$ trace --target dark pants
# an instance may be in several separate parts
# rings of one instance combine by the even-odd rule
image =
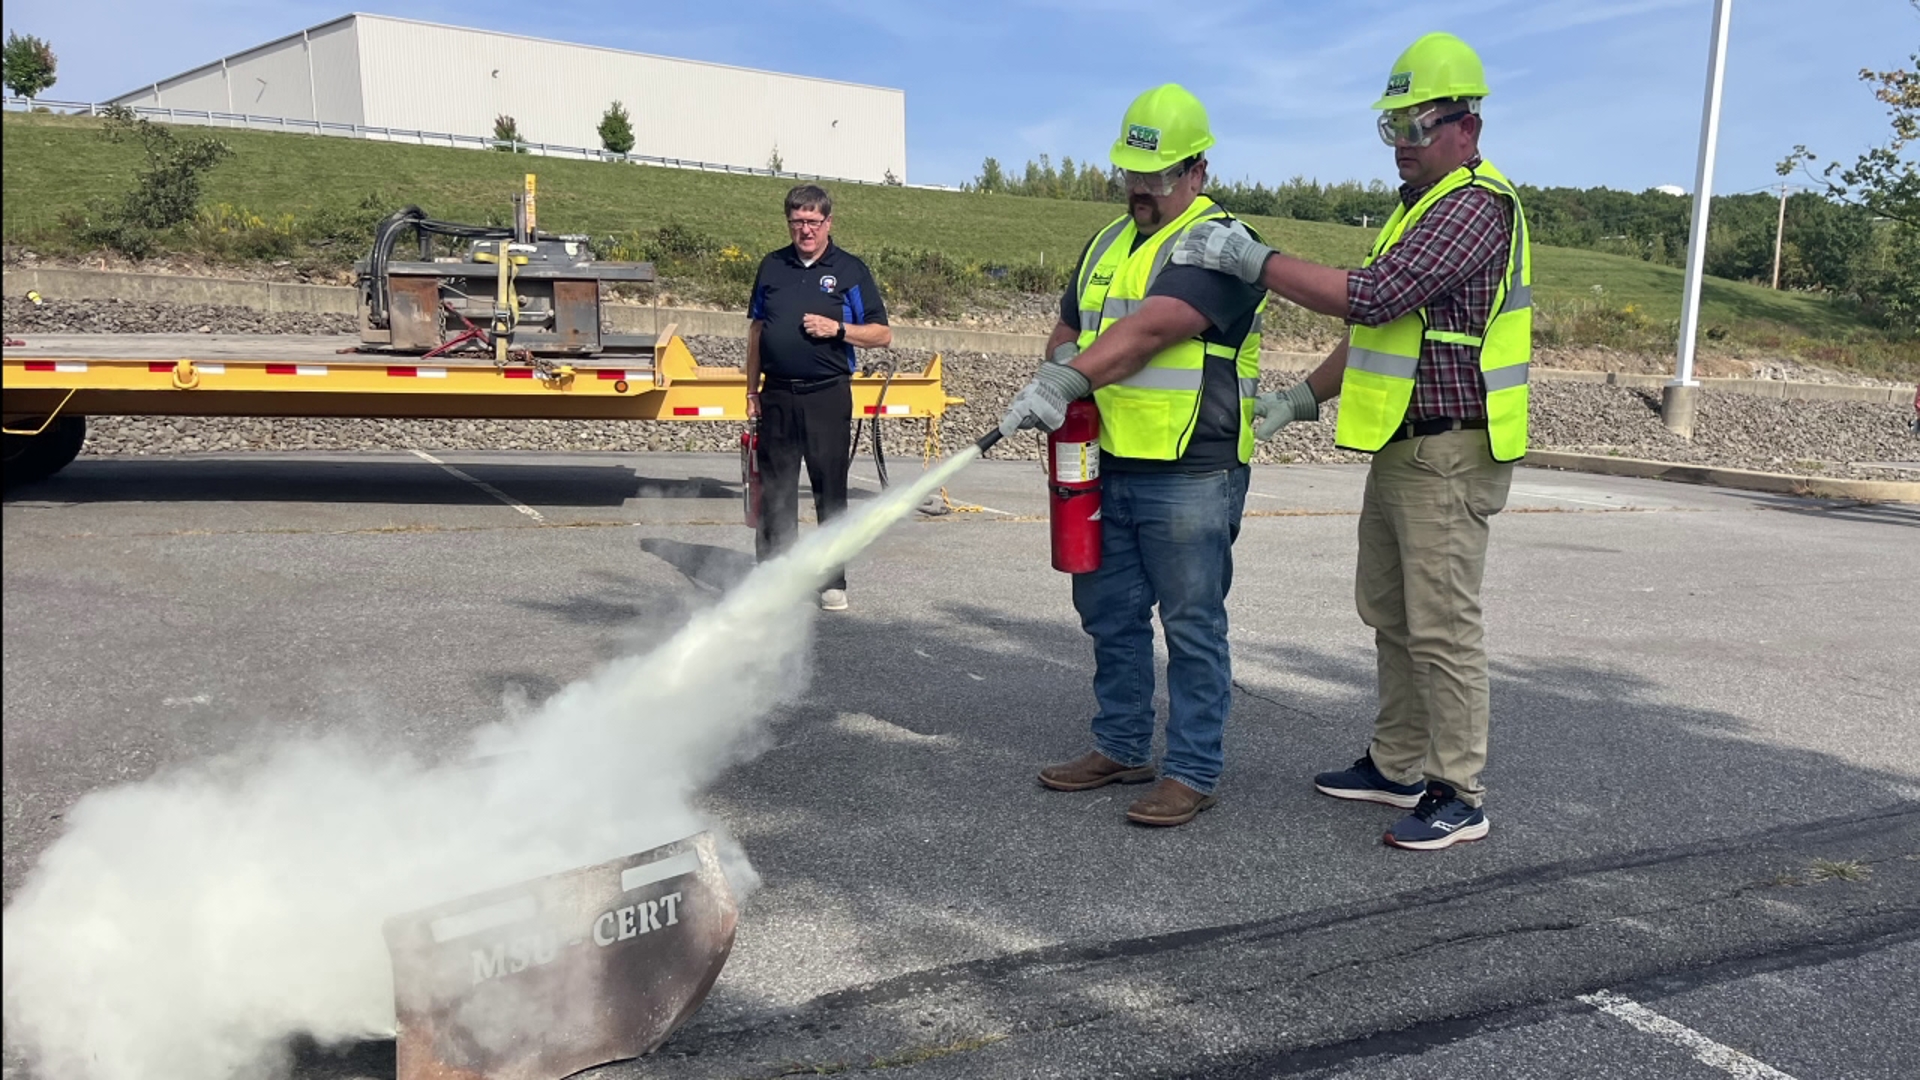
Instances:
[[[849,378],[840,378],[829,382],[788,385],[769,379],[761,391],[758,454],[762,485],[762,507],[755,552],[762,562],[791,548],[798,534],[798,485],[801,461],[805,463],[818,521],[824,523],[846,512],[851,446],[852,399]],[[823,587],[846,589],[844,569],[838,571]]]

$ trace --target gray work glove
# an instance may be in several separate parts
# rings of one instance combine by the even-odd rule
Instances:
[[[1189,265],[1233,275],[1252,285],[1260,285],[1267,257],[1274,253],[1274,249],[1258,241],[1238,221],[1227,225],[1217,221],[1205,221],[1192,226],[1181,238],[1171,256],[1171,262],[1180,265]]]
[[[1047,360],[1053,364],[1066,365],[1081,353],[1077,341],[1068,341],[1055,348]]]
[[[1269,438],[1289,423],[1298,420],[1317,420],[1319,415],[1318,405],[1308,384],[1303,380],[1285,391],[1263,393],[1256,396],[1254,410],[1256,436],[1261,439]]]
[[[1073,401],[1090,393],[1091,385],[1087,377],[1074,368],[1063,364],[1045,363],[1030,382],[1017,393],[1000,425],[1001,435],[1010,436],[1019,431],[1036,428],[1050,432],[1057,429],[1064,423],[1067,406]]]

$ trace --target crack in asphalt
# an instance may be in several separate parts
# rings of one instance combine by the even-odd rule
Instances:
[[[1066,975],[1107,962],[1199,949],[1268,944],[1389,915],[1403,915],[1448,904],[1471,904],[1498,892],[1516,890],[1535,898],[1551,893],[1551,886],[1576,878],[1677,865],[1703,857],[1780,854],[1789,841],[1817,841],[1825,834],[1852,831],[1857,837],[1920,820],[1920,804],[1903,804],[1866,814],[1820,820],[1731,840],[1708,840],[1656,851],[1597,856],[1550,865],[1518,868],[1452,887],[1441,895],[1425,888],[1328,910],[1132,938],[1065,943],[929,969],[825,994],[779,1016],[702,1033],[697,1040],[711,1046],[775,1035],[799,1015],[883,1008],[951,988],[1054,974]],[[1415,953],[1529,934],[1574,932],[1618,921],[1618,914],[1595,918],[1546,920],[1489,931],[1478,929],[1421,943]],[[1688,901],[1635,910],[1635,917],[1708,909],[1728,901],[1789,886],[1777,880],[1747,880]],[[1911,922],[1920,909],[1898,904],[1865,916],[1847,915],[1841,920],[1862,923],[1864,933],[1881,933],[1888,920]],[[1308,982],[1381,963],[1382,957],[1359,957],[1305,974]],[[1090,1008],[1073,1018],[1059,1017],[1049,1028],[1076,1027],[1116,1013],[1117,1009]],[[1280,984],[1273,979],[1259,979],[1229,992],[1238,997]],[[1872,866],[1915,858],[1912,852],[1859,861]],[[1857,882],[1819,882],[1843,888]],[[1297,970],[1284,982],[1302,981]]]

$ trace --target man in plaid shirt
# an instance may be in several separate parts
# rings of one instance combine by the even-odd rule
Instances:
[[[1490,517],[1505,506],[1514,460],[1524,453],[1530,316],[1525,223],[1513,186],[1479,155],[1480,101],[1488,92],[1478,55],[1452,34],[1429,34],[1397,59],[1380,103],[1379,134],[1394,150],[1402,205],[1383,229],[1365,266],[1349,272],[1280,254],[1228,225],[1199,225],[1186,236],[1171,261],[1238,274],[1308,309],[1346,319],[1355,329],[1306,380],[1283,392],[1260,395],[1256,433],[1264,439],[1292,420],[1318,419],[1318,403],[1345,392],[1336,442],[1373,453],[1360,520],[1356,597],[1361,619],[1376,630],[1380,706],[1368,750],[1349,768],[1316,775],[1315,788],[1332,797],[1381,803],[1413,810],[1385,833],[1385,843],[1428,851],[1486,836],[1489,822],[1483,806],[1489,703],[1480,593]]]

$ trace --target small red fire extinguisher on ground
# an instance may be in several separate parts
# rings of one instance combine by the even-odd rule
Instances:
[[[745,525],[756,529],[760,521],[761,505],[761,475],[757,458],[757,422],[751,421],[741,436],[741,470]]]
[[[1101,562],[1101,542],[1100,421],[1097,407],[1092,399],[1080,399],[1069,404],[1063,424],[1048,437],[1049,512],[1053,567],[1065,573],[1084,573],[1099,569]]]

